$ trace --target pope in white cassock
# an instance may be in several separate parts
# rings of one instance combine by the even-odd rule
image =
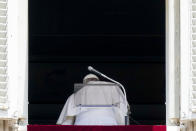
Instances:
[[[84,86],[79,90],[70,96],[67,100],[63,108],[56,124],[63,125],[125,125],[125,117],[127,114],[126,100],[119,86],[111,82],[99,81],[99,79],[96,75],[92,74],[88,74],[88,75],[84,77],[83,82]]]

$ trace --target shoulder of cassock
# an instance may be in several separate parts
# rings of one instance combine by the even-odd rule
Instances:
[[[98,84],[102,85],[103,84],[105,88],[110,88],[114,90],[116,90],[121,94],[119,95],[123,95],[123,93],[120,87],[116,84],[111,82],[101,81],[90,81],[86,84],[88,84],[92,85],[90,84],[94,85],[92,84],[96,85],[100,85]],[[85,89],[86,87],[88,88],[91,86],[85,86],[87,87],[84,86]],[[108,84],[108,85],[107,86],[107,84]]]
[[[113,84],[115,83],[104,81],[90,81],[86,84]]]
[[[120,87],[116,84],[111,82],[101,81],[89,81],[86,86],[85,86],[78,91],[77,93],[81,92],[85,90],[90,90],[88,89],[92,90],[91,86],[92,87],[96,87],[92,89],[96,92],[96,90],[100,90],[99,86],[100,84],[100,88],[101,86],[103,90],[107,92],[107,91],[110,92],[112,91],[115,95],[115,91],[117,93],[118,91],[119,95],[123,96],[124,95]]]
[[[97,85],[101,84],[99,85],[103,84],[107,84],[103,86],[105,87],[104,88],[108,90],[109,92],[113,92],[113,95],[117,95],[117,93],[120,97],[120,103],[122,109],[123,107],[123,111],[124,109],[126,113],[127,109],[125,108],[124,107],[124,106],[127,101],[127,99],[126,101],[123,93],[121,89],[121,87],[120,87],[116,84],[111,82],[101,81],[90,81],[86,84],[92,84],[93,86],[93,84]],[[90,90],[91,86],[87,86],[83,88],[89,88]],[[108,87],[107,85],[108,83]],[[82,93],[82,90],[81,91]]]

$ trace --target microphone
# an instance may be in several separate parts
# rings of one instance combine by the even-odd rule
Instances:
[[[88,70],[91,71],[93,70],[93,67],[92,66],[88,66]]]
[[[102,73],[95,69],[91,66],[88,66],[88,70],[91,72],[93,72],[111,81],[117,84],[118,85],[122,86],[122,84],[116,81]],[[124,91],[122,92],[126,94]]]
[[[91,72],[93,72],[107,79],[108,79],[108,77],[102,73],[98,71],[91,66],[88,66],[88,70]]]
[[[88,66],[88,70],[90,71],[94,68],[92,66]]]

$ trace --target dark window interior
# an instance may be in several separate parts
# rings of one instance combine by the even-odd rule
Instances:
[[[87,66],[91,65],[102,72],[120,82],[125,86],[132,112],[131,117],[142,124],[165,124],[165,0],[73,0],[29,0],[29,99],[29,124],[55,124],[57,119],[68,96],[72,94],[74,89],[73,84],[82,82],[83,77],[88,73]],[[131,120],[131,124],[136,124]]]

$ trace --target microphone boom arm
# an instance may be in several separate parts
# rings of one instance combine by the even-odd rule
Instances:
[[[120,83],[116,81],[102,73],[93,68],[94,67],[89,66],[88,69],[88,70],[97,74],[115,83],[120,86],[123,91],[125,100],[125,105],[128,109],[128,113],[129,112],[129,108],[127,100],[126,92],[124,86]]]

